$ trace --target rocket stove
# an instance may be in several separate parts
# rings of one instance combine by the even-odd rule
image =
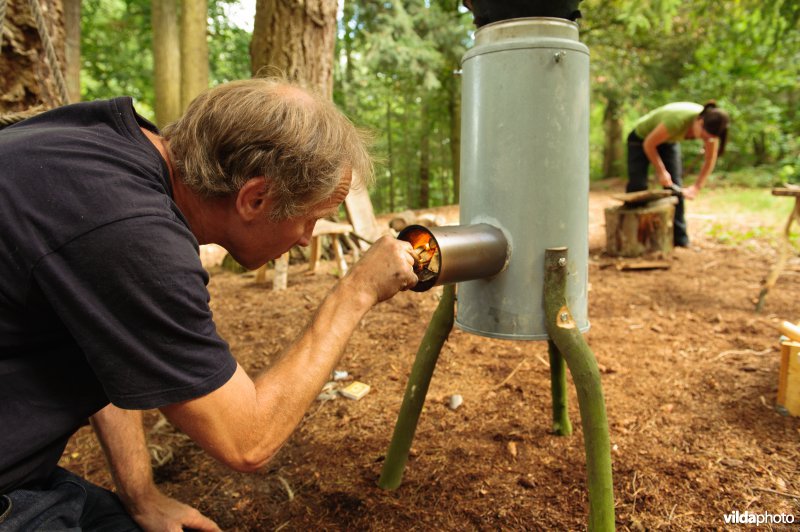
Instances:
[[[588,239],[589,49],[579,41],[577,24],[567,19],[539,17],[506,20],[481,27],[475,34],[475,45],[463,57],[460,225],[431,228],[410,225],[397,237],[412,243],[420,257],[415,269],[420,281],[414,290],[422,292],[440,284],[459,283],[456,325],[466,331],[489,337],[520,340],[547,340],[542,300],[545,249],[568,247],[567,303],[581,333],[589,329],[587,315]]]
[[[490,337],[518,340],[548,340],[553,406],[553,431],[560,435],[571,433],[566,397],[566,364],[570,370],[577,391],[586,456],[589,502],[589,530],[614,530],[615,524],[611,453],[607,419],[597,363],[581,333],[587,331],[588,217],[589,62],[588,49],[579,42],[577,23],[560,18],[531,17],[488,23],[475,32],[475,45],[463,58],[460,226],[429,228],[411,226],[398,235],[417,249],[418,292],[443,284],[458,283],[456,325],[469,332]],[[446,289],[421,343],[407,385],[401,409],[378,484],[387,490],[398,487],[439,352],[452,326],[454,290]],[[575,0],[542,3],[546,5],[577,5]],[[503,5],[528,6],[528,2],[510,0]],[[483,0],[484,8],[501,5]]]

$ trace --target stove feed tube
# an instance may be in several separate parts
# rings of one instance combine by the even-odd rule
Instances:
[[[418,225],[410,225],[402,230],[396,238],[409,242],[417,249],[425,248],[428,256],[434,256],[427,262],[427,266],[421,273],[419,263],[415,269],[421,281],[410,290],[418,292],[422,292],[436,286],[477,279],[488,278],[501,272],[508,262],[509,250],[508,241],[501,230],[488,224],[477,224],[469,226],[445,226],[430,228]]]
[[[547,248],[568,247],[566,300],[578,327],[583,333],[590,327],[587,316],[588,266],[589,110],[589,56],[587,47],[579,41],[577,24],[568,20],[542,17],[513,19],[485,25],[475,33],[475,46],[464,55],[463,62],[460,224],[468,225],[484,223],[501,228],[514,252],[506,269],[492,278],[459,283],[456,325],[463,330],[490,337],[523,340],[547,340],[543,303],[544,257]]]

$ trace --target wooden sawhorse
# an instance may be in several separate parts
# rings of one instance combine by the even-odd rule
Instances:
[[[783,234],[783,238],[780,245],[778,260],[766,278],[759,295],[755,310],[759,314],[764,306],[765,299],[768,293],[774,286],[784,267],[789,255],[791,247],[790,238],[790,232],[792,224],[796,219],[800,225],[800,186],[790,185],[785,186],[772,189],[772,195],[794,197],[795,201],[794,209],[790,214],[785,226]]]

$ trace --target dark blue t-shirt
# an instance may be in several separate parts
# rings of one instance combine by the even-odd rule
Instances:
[[[200,397],[218,388],[231,377],[237,367],[226,343],[217,335],[208,303],[207,275],[199,260],[198,244],[174,201],[166,162],[139,128],[157,129],[135,113],[130,97],[61,107],[0,131],[0,428],[0,494],[22,486],[34,485],[53,470],[71,434],[109,402],[126,409],[148,409]]]

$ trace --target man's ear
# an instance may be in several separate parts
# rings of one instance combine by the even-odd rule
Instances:
[[[237,211],[244,221],[251,221],[257,219],[263,219],[267,217],[272,207],[272,199],[266,179],[262,176],[248,179],[238,192],[236,197],[235,206]]]

